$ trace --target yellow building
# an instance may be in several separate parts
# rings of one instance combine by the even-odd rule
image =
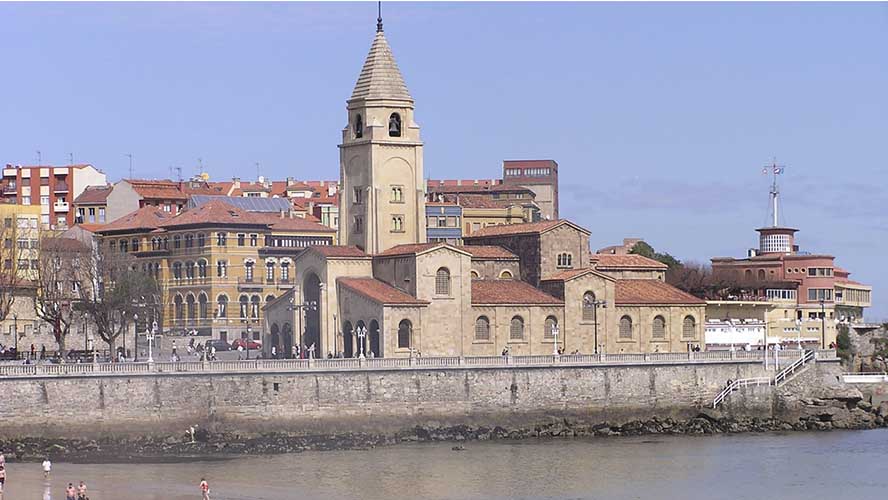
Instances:
[[[157,207],[144,207],[104,226],[97,232],[108,249],[135,255],[143,267],[152,271],[163,287],[165,310],[162,315],[163,331],[197,331],[201,334],[228,341],[249,336],[258,340],[263,326],[262,307],[291,287],[295,273],[293,259],[306,248],[315,245],[331,245],[335,243],[335,230],[289,214],[249,212],[217,199],[173,216]]]
[[[38,250],[41,232],[40,224],[41,210],[40,205],[28,205],[0,204],[0,217],[3,221],[2,229],[3,233],[2,258],[2,264],[4,272],[14,268],[19,279],[35,280],[38,267]]]

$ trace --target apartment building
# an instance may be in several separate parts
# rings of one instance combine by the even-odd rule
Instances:
[[[62,230],[66,229],[75,223],[75,214],[72,202],[90,186],[106,184],[106,175],[89,164],[83,164],[64,166],[26,166],[6,164],[0,182],[0,190],[4,202],[19,205],[40,207],[40,223],[45,228]]]

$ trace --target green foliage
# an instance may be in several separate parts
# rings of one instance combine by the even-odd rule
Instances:
[[[838,331],[836,340],[837,348],[837,354],[843,361],[848,362],[853,356],[853,351],[848,325],[840,324],[838,327]]]
[[[647,242],[640,241],[635,244],[629,252],[631,254],[639,255],[653,259],[667,265],[671,269],[676,269],[682,267],[682,262],[668,253],[661,253],[657,252]]]

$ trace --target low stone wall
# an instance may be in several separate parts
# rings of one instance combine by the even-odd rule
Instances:
[[[441,427],[457,425],[519,427],[563,417],[577,422],[617,424],[653,418],[691,419],[710,405],[727,380],[774,375],[752,360],[704,363],[657,363],[614,365],[468,368],[464,367],[322,371],[317,373],[306,372],[218,373],[163,373],[105,376],[42,376],[0,379],[0,438],[52,437],[85,439],[150,435],[181,435],[189,426],[246,436],[272,432],[294,435],[329,435],[349,432],[390,435],[419,426]],[[725,406],[726,413],[751,417],[768,417],[780,411],[779,396],[765,392],[754,398],[751,387],[731,396]],[[840,371],[837,362],[822,361],[807,371],[827,378]],[[799,391],[807,393],[810,389],[801,383]]]

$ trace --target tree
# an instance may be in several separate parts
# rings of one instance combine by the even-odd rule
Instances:
[[[667,265],[671,269],[680,267],[683,263],[668,253],[658,253],[647,243],[643,241],[638,241],[629,251],[629,253],[644,256],[660,262]]]
[[[695,262],[688,262],[676,267],[668,268],[666,275],[666,282],[682,290],[698,297],[708,298],[711,294],[714,283],[711,267],[708,265]]]
[[[36,273],[36,290],[34,304],[36,316],[51,326],[60,353],[66,351],[65,340],[77,317],[75,304],[78,300],[78,292],[82,265],[88,254],[88,247],[78,240],[53,236],[40,239],[39,256],[37,260],[39,264]]]
[[[94,325],[98,336],[107,343],[111,352],[115,352],[117,339],[133,325],[137,314],[147,319],[152,306],[160,303],[161,289],[151,273],[137,265],[134,257],[103,245],[96,245],[89,252],[81,267],[83,279],[79,291],[79,305]]]
[[[6,217],[0,229],[0,239],[2,243],[0,247],[0,321],[5,320],[11,311],[18,291],[22,284],[19,267],[18,221],[11,216]],[[29,240],[24,240],[29,244]]]

